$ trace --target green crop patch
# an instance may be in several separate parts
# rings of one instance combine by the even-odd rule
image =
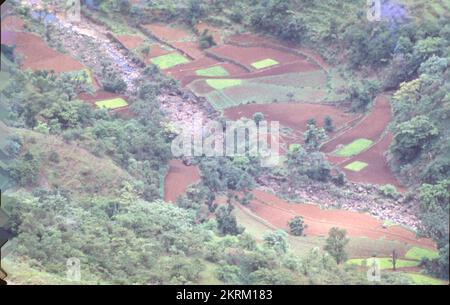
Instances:
[[[349,157],[354,156],[360,153],[368,148],[373,142],[372,140],[366,139],[360,138],[362,139],[358,139],[338,150],[334,153],[338,156],[345,157]]]
[[[406,254],[405,257],[409,259],[420,260],[423,258],[426,258],[431,260],[439,257],[439,253],[436,251],[435,251],[428,249],[416,247],[412,247]]]
[[[216,66],[208,68],[196,70],[196,75],[200,76],[215,77],[227,76],[229,75],[228,71],[224,68],[220,66]]]
[[[95,102],[96,106],[100,108],[110,109],[114,109],[124,107],[128,105],[128,104],[124,99],[120,98],[115,98],[111,99],[105,100]]]
[[[261,69],[273,66],[278,64],[280,63],[275,60],[269,58],[267,59],[266,59],[252,63],[251,66],[255,68],[256,69]]]
[[[358,172],[362,170],[363,169],[368,166],[368,164],[364,162],[359,161],[355,161],[345,166],[345,169]]]
[[[369,258],[365,259],[363,258],[359,258],[357,259],[351,259],[346,262],[346,264],[353,265],[368,267],[372,266],[374,262],[373,261],[374,258]],[[421,263],[417,261],[412,261],[400,259],[397,259],[396,264],[396,268],[416,267]],[[380,264],[380,268],[383,269],[392,269],[393,265],[392,258],[377,258]]]
[[[205,81],[209,86],[217,90],[221,90],[227,88],[237,86],[242,84],[242,80],[238,79],[209,79]]]
[[[150,61],[161,69],[166,69],[182,64],[188,63],[190,61],[189,60],[180,54],[176,53],[172,53],[168,54],[152,58]]]
[[[414,284],[419,285],[441,285],[445,284],[441,280],[428,276],[416,273],[407,273],[407,276],[412,280]]]

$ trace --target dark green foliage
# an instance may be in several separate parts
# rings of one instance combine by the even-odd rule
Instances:
[[[336,175],[332,177],[332,181],[338,186],[342,186],[346,184],[346,176],[344,172],[338,169]]]
[[[186,22],[192,25],[196,24],[204,14],[205,12],[202,1],[200,0],[189,0],[188,3],[187,7],[187,11],[185,17]]]
[[[448,258],[449,252],[449,227],[450,191],[450,179],[447,178],[434,185],[424,184],[420,189],[420,200],[421,204],[420,208],[421,212],[420,217],[424,226],[420,233],[423,235],[432,238],[437,242],[440,257],[431,261],[427,261],[425,264],[430,273],[442,278],[447,279],[449,278],[449,262]]]
[[[280,0],[264,0],[259,3],[251,17],[250,23],[253,28],[273,34],[284,40],[293,42],[300,43],[304,35],[304,32],[306,28],[305,23],[302,18],[290,12],[291,6],[290,1]]]
[[[317,151],[322,143],[328,138],[324,129],[322,128],[316,127],[316,125],[315,120],[308,124],[308,128],[304,135],[305,142],[306,148],[309,151]]]
[[[7,138],[3,148],[5,153],[11,158],[16,158],[14,157],[18,156],[22,149],[23,143],[23,142],[20,136],[16,135],[12,135]]]
[[[30,186],[34,186],[37,184],[39,177],[41,163],[38,157],[27,151],[21,158],[9,164],[5,168],[11,178],[19,185],[23,187]]]
[[[312,125],[316,126],[317,124],[317,123],[316,119],[312,118],[311,118],[307,120],[307,125]]]
[[[264,238],[265,243],[267,247],[274,250],[278,253],[285,253],[289,250],[289,245],[287,239],[287,234],[285,231],[281,230],[276,230],[278,231],[271,232],[265,235]]]
[[[296,187],[298,183],[302,181],[302,177],[306,177],[313,180],[325,182],[331,178],[331,167],[327,161],[323,153],[317,152],[307,153],[301,146],[299,148],[289,152],[287,162],[288,178],[292,187]]]
[[[353,111],[365,112],[371,104],[375,98],[378,92],[379,88],[377,83],[373,81],[368,81],[362,80],[364,81],[356,81],[350,84],[347,92],[348,98],[351,102]]]
[[[428,117],[421,115],[415,117],[410,120],[397,125],[394,132],[394,141],[391,147],[391,150],[396,157],[402,162],[408,162],[413,160],[432,139],[438,135],[438,130]]]
[[[199,44],[201,49],[206,49],[212,47],[216,45],[216,43],[214,40],[212,35],[210,33],[209,35],[208,29],[205,29],[201,34],[199,38]]]
[[[239,234],[243,232],[243,228],[239,227],[237,223],[236,219],[234,215],[232,215],[232,210],[235,208],[230,204],[226,205],[228,206],[220,206],[216,211],[216,217],[218,225],[219,232],[224,235],[235,235]]]
[[[262,121],[264,120],[264,116],[263,113],[259,112],[257,112],[253,114],[253,119],[257,125]]]
[[[100,64],[102,64],[102,77],[101,81],[103,85],[104,90],[115,93],[122,93],[126,91],[127,89],[127,85],[125,81],[121,78],[119,72],[114,69],[113,68],[111,63],[107,61],[104,61]]]
[[[337,264],[347,261],[347,254],[345,248],[350,239],[346,238],[346,230],[334,227],[330,229],[327,240],[326,239],[326,244],[324,249],[336,260]]]
[[[330,116],[326,116],[324,119],[324,127],[325,131],[329,132],[329,133],[334,131],[334,128],[332,118]]]
[[[9,60],[13,62],[15,61],[15,56],[14,54],[15,46],[10,46],[3,44],[1,44],[1,52],[2,56],[4,56]]]
[[[296,236],[300,236],[304,235],[304,231],[307,227],[307,226],[304,222],[304,221],[303,217],[299,216],[296,216],[288,222],[288,225],[290,228],[291,235],[292,234]]]

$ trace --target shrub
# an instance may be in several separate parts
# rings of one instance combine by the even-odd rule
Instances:
[[[296,236],[300,236],[304,235],[304,231],[307,227],[307,226],[304,222],[304,221],[303,217],[299,216],[295,216],[295,217],[291,219],[288,223],[288,226],[289,224],[291,234]]]
[[[381,194],[386,197],[395,199],[398,198],[399,194],[395,186],[394,186],[390,184],[387,184],[380,187],[379,188],[380,194]]]

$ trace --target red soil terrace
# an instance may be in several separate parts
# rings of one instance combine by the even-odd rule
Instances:
[[[340,109],[334,106],[317,104],[295,103],[277,103],[273,104],[249,104],[225,109],[224,113],[226,118],[233,120],[237,120],[244,117],[247,118],[252,118],[254,113],[261,112],[267,121],[279,121],[281,125],[286,126],[296,131],[304,132],[307,128],[307,121],[312,118],[316,119],[318,126],[323,126],[323,123],[326,116],[330,116],[332,118],[334,126],[338,129],[344,125],[348,124],[357,118],[358,116],[351,113],[347,113]]]
[[[340,145],[345,145],[349,144],[355,140],[362,138],[368,139],[376,142],[382,135],[385,129],[388,125],[391,119],[391,110],[388,97],[384,95],[380,95],[375,99],[375,103],[372,110],[358,125],[322,146],[322,151],[329,153],[334,151]]]
[[[86,68],[86,67],[76,60],[69,56],[58,52],[49,47],[41,38],[33,34],[20,32],[3,31],[1,35],[1,43],[9,46],[14,45],[16,46],[16,51],[24,56],[21,65],[23,69],[40,70],[52,70],[58,73],[62,72],[79,71]]]
[[[175,28],[160,24],[148,24],[142,26],[152,32],[153,35],[159,39],[163,41],[170,42],[188,40],[193,36],[191,34],[184,30],[179,28]]]
[[[169,163],[169,169],[168,173],[165,178],[164,187],[164,200],[167,202],[176,202],[177,198],[186,192],[189,185],[199,182],[201,178],[200,173],[198,167],[194,166],[185,166],[181,160],[171,160]]]
[[[372,239],[381,239],[394,240],[406,243],[434,249],[435,245],[433,241],[429,239],[421,239],[417,238],[415,233],[399,226],[392,226],[387,228],[383,228],[383,223],[375,218],[367,214],[360,213],[342,210],[322,210],[317,205],[307,204],[300,204],[290,203],[264,191],[255,190],[253,194],[255,198],[248,207],[253,213],[269,222],[271,224],[281,229],[288,229],[287,223],[295,216],[302,216],[308,226],[305,235],[326,236],[332,227],[337,227],[345,229],[349,237],[364,237]]]
[[[221,44],[223,43],[222,34],[222,30],[213,26],[209,25],[210,24],[199,22],[195,27],[199,34],[202,34],[204,30],[208,30],[208,32],[211,36],[212,34],[213,39],[216,44]]]
[[[340,165],[345,172],[346,175],[349,180],[360,183],[367,183],[383,185],[386,184],[390,184],[396,186],[398,190],[403,191],[405,190],[404,186],[397,180],[392,172],[386,159],[384,156],[385,152],[388,151],[390,145],[393,139],[393,135],[391,133],[387,133],[383,138],[369,149],[354,157],[347,160]],[[360,171],[353,171],[345,169],[345,166],[355,161],[361,161],[368,164],[368,166]]]
[[[2,31],[7,31],[5,30],[12,31],[19,31],[23,30],[24,26],[24,23],[22,19],[16,16],[6,16],[1,22],[1,27]]]
[[[142,37],[138,35],[117,35],[116,37],[120,42],[123,45],[128,49],[131,50],[137,48],[142,44],[144,40],[143,37]]]
[[[221,45],[216,47],[209,49],[209,51],[221,57],[231,59],[244,65],[254,70],[251,64],[258,61],[270,58],[275,60],[281,64],[292,63],[300,60],[301,59],[305,60],[305,57],[299,56],[285,52],[270,48],[262,47],[242,47],[231,45]]]

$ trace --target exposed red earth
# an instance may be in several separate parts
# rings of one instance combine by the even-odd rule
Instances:
[[[1,36],[1,43],[11,46],[16,45],[16,52],[24,56],[23,57],[21,64],[22,69],[41,70],[52,70],[57,73],[73,71],[79,71],[85,69],[86,67],[76,60],[69,56],[58,52],[51,48],[39,37],[33,34],[21,32],[2,31]]]
[[[241,67],[232,63],[226,62],[219,64],[222,66],[229,72],[230,76],[218,77],[205,77],[196,75],[194,70],[185,70],[185,67],[192,63],[175,67],[181,72],[172,72],[174,77],[179,80],[181,80],[183,85],[187,85],[198,79],[214,78],[221,79],[231,78],[246,79],[255,79],[259,77],[281,75],[288,73],[297,73],[315,71],[321,69],[318,66],[305,60],[301,59],[296,62],[288,64],[280,65],[258,71],[248,72]],[[207,66],[200,66],[200,62],[195,70],[205,68]]]
[[[145,63],[147,64],[151,63],[151,59],[154,57],[156,57],[168,54],[172,52],[173,52],[173,50],[169,50],[165,48],[164,48],[160,45],[155,43],[150,45],[150,50],[148,54],[144,60]]]
[[[327,153],[333,152],[340,145],[346,145],[358,139],[363,138],[376,141],[381,137],[385,129],[388,125],[391,119],[391,110],[388,96],[383,95],[379,95],[376,99],[372,110],[364,119],[353,128],[332,140],[322,146],[321,150]]]
[[[116,37],[118,41],[128,49],[131,50],[136,48],[140,46],[144,40],[143,37],[142,37],[138,35],[117,35]]]
[[[202,34],[204,30],[208,30],[208,33],[213,36],[213,39],[216,44],[222,44],[223,42],[222,34],[222,30],[206,23],[200,22],[195,27],[199,34]]]
[[[221,62],[213,58],[204,56],[186,64],[176,66],[172,68],[165,70],[167,74],[172,76],[176,79],[180,81],[183,86],[185,86],[197,79],[212,78],[218,78],[216,77],[211,77],[199,76],[196,74],[196,70],[208,68],[214,66],[220,66],[226,69],[230,75],[224,78],[236,77],[241,78],[240,76],[247,72],[242,68],[233,64],[225,62]]]
[[[317,64],[326,71],[330,70],[330,65],[325,61],[323,57],[316,53],[308,49],[304,48],[300,48],[294,45],[287,43],[281,46],[280,42],[270,38],[265,37],[257,36],[253,34],[238,34],[227,37],[226,43],[235,45],[240,46],[262,46],[278,48],[281,47],[290,49],[291,51],[295,51],[299,52],[309,58]]]
[[[169,170],[165,178],[164,187],[164,200],[167,202],[176,202],[177,198],[186,192],[188,186],[199,182],[201,178],[199,169],[195,166],[187,166],[180,160],[171,160],[169,163]]]
[[[269,58],[275,60],[281,64],[283,64],[295,62],[301,59],[305,60],[305,57],[303,57],[274,49],[270,48],[262,47],[242,47],[231,45],[227,45],[225,44],[209,49],[209,51],[221,57],[230,59],[242,64],[246,66],[250,69],[255,70],[251,65],[252,63]]]
[[[269,121],[279,121],[281,126],[285,126],[291,128],[295,133],[294,137],[287,140],[287,145],[299,142],[302,138],[302,133],[306,131],[307,127],[307,121],[313,117],[317,122],[318,126],[323,126],[324,118],[329,115],[332,118],[335,129],[337,131],[347,125],[354,123],[360,116],[352,113],[347,113],[343,110],[331,105],[312,104],[302,103],[276,103],[274,104],[249,104],[225,109],[224,112],[225,117],[232,120],[237,120],[241,118],[252,118],[254,113],[261,112],[264,116],[265,120]]]
[[[387,133],[382,139],[367,150],[347,160],[340,165],[345,172],[346,175],[349,180],[360,183],[367,183],[383,185],[384,184],[390,184],[396,186],[397,190],[404,191],[405,189],[397,179],[396,179],[391,170],[384,155],[388,150],[393,138],[392,133]],[[345,169],[345,166],[355,161],[362,161],[369,165],[360,171],[353,171]]]
[[[179,42],[172,42],[171,45],[172,45],[176,48],[182,51],[193,59],[198,59],[204,56],[203,50],[199,47],[199,43],[196,41],[181,41]]]
[[[391,111],[389,99],[386,95],[379,95],[375,100],[374,107],[371,112],[352,128],[348,130],[322,146],[321,150],[328,153],[328,160],[333,164],[338,165],[341,169],[345,171],[347,178],[351,181],[359,183],[369,183],[382,185],[389,184],[396,186],[399,191],[405,191],[404,186],[396,179],[389,166],[385,157],[385,154],[388,150],[393,138],[392,133],[384,133],[391,119]],[[336,156],[332,154],[340,145],[345,145],[361,138],[369,139],[375,142],[372,146],[366,150],[355,156],[348,158]],[[345,170],[345,166],[355,161],[367,162],[368,166],[359,171]]]
[[[166,25],[158,24],[146,24],[148,25],[143,25],[144,28],[152,32],[153,35],[159,39],[163,41],[169,42],[180,41],[186,41],[191,39],[193,35],[186,31],[180,28],[171,27]]]
[[[399,226],[383,227],[383,222],[367,214],[360,213],[343,210],[324,210],[316,205],[310,204],[304,204],[290,203],[272,194],[258,190],[252,192],[255,199],[251,201],[248,207],[251,212],[264,219],[277,228],[288,230],[287,222],[296,216],[302,216],[308,226],[305,233],[306,235],[321,236],[327,236],[329,230],[333,227],[337,227],[345,229],[349,237],[364,237],[372,239],[379,239],[394,240],[414,245],[435,249],[435,244],[431,239],[417,238],[415,233]]]
[[[16,16],[6,16],[1,22],[1,27],[2,31],[22,31],[24,27],[24,23],[22,19]]]

